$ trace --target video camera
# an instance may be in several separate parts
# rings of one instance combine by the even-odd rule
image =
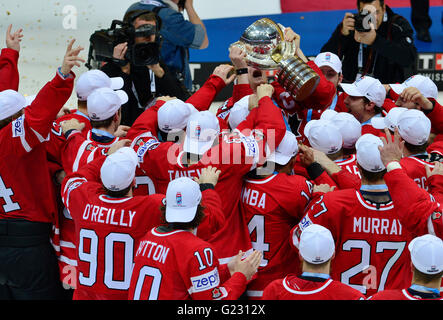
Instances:
[[[148,24],[143,25],[136,29],[132,24],[117,20],[113,20],[110,28],[95,31],[90,38],[90,45],[87,64],[85,64],[88,69],[99,69],[102,62],[108,62],[113,61],[117,63],[122,61],[114,58],[113,57],[114,47],[121,43],[127,42],[128,48],[125,57],[125,64],[128,62],[135,66],[144,66],[158,64],[160,57],[160,42],[156,26]],[[156,33],[156,42],[151,42],[135,43],[135,39],[139,37],[148,37]]]

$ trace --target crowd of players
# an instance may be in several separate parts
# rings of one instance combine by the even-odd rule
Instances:
[[[63,61],[54,78],[32,99],[27,99],[17,92],[19,79],[17,66],[22,30],[11,34],[11,25],[7,32],[7,48],[3,49],[0,58],[0,142],[2,146],[0,168],[0,260],[0,294],[2,299],[35,299],[124,300],[249,299],[253,300],[308,299],[342,300],[365,299],[442,299],[440,292],[443,269],[442,166],[439,161],[443,158],[443,107],[437,102],[438,88],[429,78],[417,74],[398,84],[383,84],[373,77],[365,76],[350,84],[342,84],[342,61],[332,52],[323,52],[307,63],[320,77],[319,85],[305,101],[297,101],[276,81],[269,82],[265,72],[248,66],[241,48],[230,49],[231,65],[219,65],[200,89],[185,101],[167,96],[157,98],[156,103],[141,114],[130,128],[120,126],[121,106],[128,101],[121,78],[110,78],[100,70],[90,70],[77,77],[71,69],[84,61],[78,56],[83,49],[70,42]],[[232,96],[215,113],[208,110],[218,93],[233,82]],[[63,108],[73,89],[77,94],[78,108],[69,111]],[[285,40],[294,41],[298,36],[288,27]]]

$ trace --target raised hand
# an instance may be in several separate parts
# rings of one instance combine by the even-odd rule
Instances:
[[[80,67],[80,63],[78,62],[84,62],[86,61],[78,56],[80,52],[84,49],[83,47],[79,46],[73,49],[73,45],[76,39],[72,39],[69,43],[67,47],[66,53],[64,57],[62,67],[61,65],[61,70],[62,74],[67,75],[69,74],[74,66]]]
[[[12,24],[10,24],[7,30],[6,37],[6,44],[7,48],[15,50],[19,52],[20,50],[20,43],[22,39],[23,35],[22,33],[23,29],[20,29],[11,34],[12,28]]]

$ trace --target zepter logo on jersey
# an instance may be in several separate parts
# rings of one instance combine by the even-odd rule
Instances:
[[[195,277],[191,277],[192,286],[190,290],[190,291],[195,292],[200,292],[208,290],[214,288],[218,287],[220,283],[219,273],[217,268],[215,268],[215,269],[209,272]]]
[[[13,131],[13,137],[25,136],[24,123],[24,115],[20,116],[20,117],[13,121],[12,125]]]

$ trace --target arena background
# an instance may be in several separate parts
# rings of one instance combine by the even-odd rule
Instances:
[[[19,61],[20,81],[19,91],[25,95],[35,94],[53,75],[55,70],[61,63],[67,43],[72,38],[78,39],[76,43],[86,48],[82,54],[86,60],[89,47],[89,37],[96,30],[109,28],[113,19],[121,19],[127,7],[136,0],[97,0],[93,1],[79,0],[43,0],[23,1],[9,0],[0,2],[0,43],[5,46],[5,33],[9,24],[13,23],[13,29],[23,28],[24,37]],[[244,29],[259,18],[268,17],[294,30],[301,35],[301,46],[307,56],[315,56],[346,12],[355,12],[356,0],[241,0],[194,0],[194,7],[206,26],[210,43],[206,50],[191,50],[190,57],[194,78],[194,85],[196,89],[205,81],[216,65],[229,61],[228,48],[231,43],[237,41]],[[418,67],[420,73],[428,76],[436,82],[440,89],[439,102],[443,104],[443,0],[430,0],[430,13],[433,23],[431,30],[432,43],[415,41],[419,54]],[[410,20],[410,0],[384,0],[399,14]],[[219,94],[216,100],[223,101],[230,93],[230,86]],[[74,93],[66,104],[70,107],[75,107],[76,101]],[[87,67],[76,68],[77,75],[87,71]]]

